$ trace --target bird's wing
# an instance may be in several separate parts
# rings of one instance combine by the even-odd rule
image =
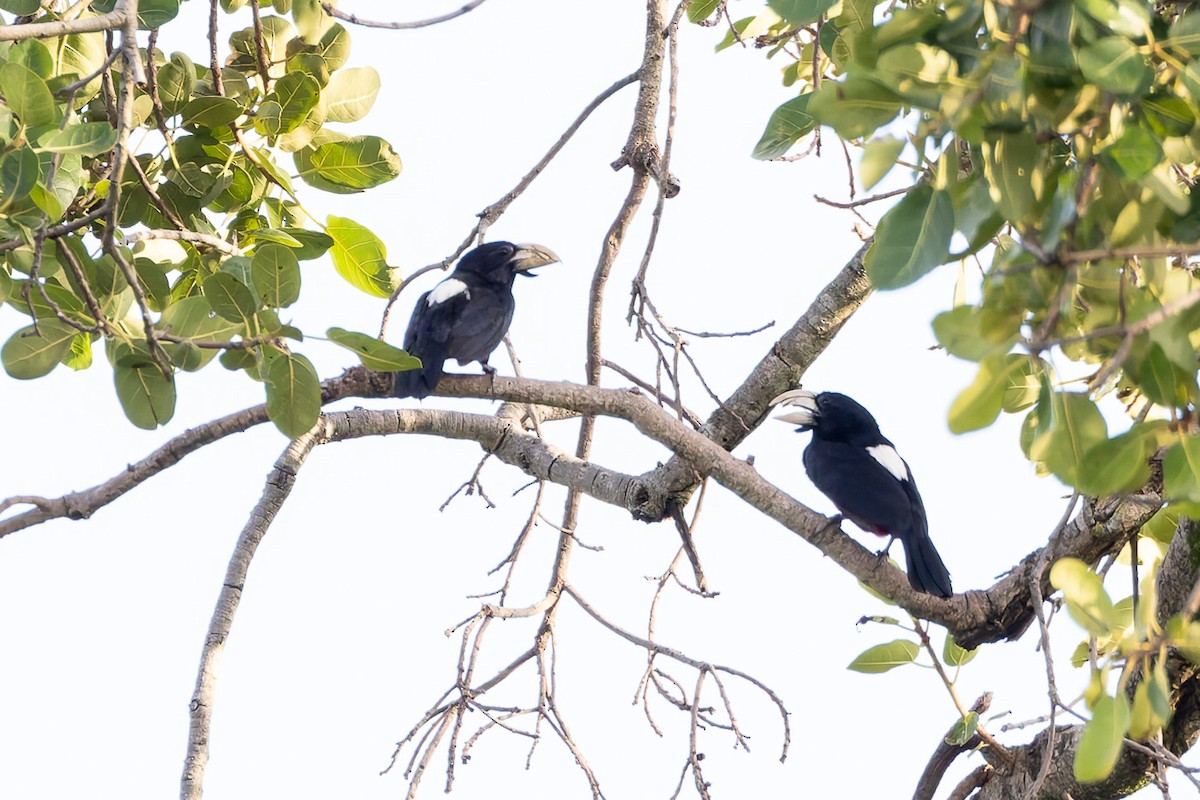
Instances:
[[[470,292],[464,289],[455,293],[439,292],[447,282],[445,281],[432,290],[423,294],[418,300],[413,312],[405,337],[405,349],[411,351],[416,348],[418,356],[421,350],[433,346],[439,350],[444,350],[453,337],[463,315],[471,301]]]
[[[485,361],[501,341],[511,323],[515,304],[510,292],[499,292],[485,286],[472,288],[470,300],[461,307],[448,334],[447,356],[456,358],[461,365],[473,361]]]
[[[924,508],[911,477],[902,481],[883,463],[861,446],[829,441],[814,440],[805,451],[804,462],[807,474],[817,488],[830,499],[844,516],[867,530],[904,537],[911,532],[926,529]]]

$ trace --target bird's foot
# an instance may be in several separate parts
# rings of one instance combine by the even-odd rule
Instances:
[[[876,557],[881,563],[889,560],[890,556],[889,554],[890,548],[896,540],[895,535],[889,535],[889,539],[884,548],[876,553]]]
[[[497,369],[489,364],[484,360],[481,365],[484,375],[488,377],[489,381],[489,391],[494,394],[495,390],[495,382],[497,373]]]

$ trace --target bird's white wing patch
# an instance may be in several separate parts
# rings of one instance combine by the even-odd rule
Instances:
[[[893,447],[885,444],[881,444],[865,448],[871,457],[876,461],[898,480],[906,481],[911,478],[906,464]]]
[[[466,283],[456,278],[447,278],[439,283],[429,293],[427,300],[427,305],[431,307],[447,301],[460,294],[465,294],[469,300],[470,295],[468,287]]]

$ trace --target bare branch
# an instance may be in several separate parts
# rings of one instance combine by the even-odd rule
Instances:
[[[380,339],[385,335],[392,307],[404,289],[418,276],[437,269],[445,270],[480,237],[534,181],[594,111],[605,101],[621,89],[638,80],[640,73],[636,72],[617,81],[593,99],[542,158],[518,183],[514,188],[478,214],[479,221],[455,251],[440,262],[423,267],[412,274],[393,292],[384,309],[380,330]]]
[[[434,25],[451,20],[468,13],[481,5],[486,0],[471,0],[457,10],[423,20],[407,22],[382,22],[363,19],[338,9],[330,2],[322,2],[321,6],[325,13],[340,20],[365,27],[399,30],[417,29]]]
[[[216,678],[215,669],[222,653],[244,588],[251,561],[259,544],[291,491],[299,470],[314,447],[329,434],[330,427],[322,420],[313,430],[290,443],[268,476],[263,493],[252,512],[235,546],[209,627],[202,653],[199,672],[190,706],[189,738],[181,783],[181,800],[200,800],[209,751],[210,724],[212,716]]]
[[[137,6],[136,0],[118,0],[111,12],[94,16],[19,25],[0,25],[0,41],[18,41],[35,38],[40,39],[59,37],[76,34],[107,31],[122,28],[131,16],[136,22]]]
[[[243,251],[238,247],[215,235],[186,230],[150,229],[135,232],[125,237],[125,241],[131,244],[142,241],[157,239],[184,241],[207,246],[232,256],[238,256],[243,255]]]

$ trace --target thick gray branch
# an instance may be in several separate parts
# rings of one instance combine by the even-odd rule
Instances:
[[[1054,739],[1054,755],[1049,773],[1033,800],[1061,800],[1068,797],[1078,800],[1111,800],[1131,794],[1149,781],[1150,760],[1148,756],[1126,748],[1113,773],[1103,782],[1083,785],[1074,779],[1073,761],[1083,730],[1083,725],[1058,727]],[[1016,761],[1006,769],[997,769],[973,800],[1011,800],[1025,797],[1026,790],[1032,786],[1041,766],[1043,749],[1050,730],[1038,734],[1029,745],[1011,749]]]
[[[869,246],[865,243],[831,282],[820,292],[806,311],[772,346],[739,387],[709,418],[701,429],[701,433],[727,450],[733,450],[766,418],[769,401],[782,392],[798,385],[802,376],[871,293],[873,288],[864,270],[862,260]],[[639,511],[639,516],[649,521],[659,521],[669,514],[671,503],[684,503],[698,485],[695,472],[677,455],[645,475],[647,483],[655,489],[650,502]]]
[[[459,412],[420,409],[378,410],[355,409],[351,411],[327,413],[325,418],[331,426],[330,441],[350,440],[362,437],[401,434],[426,434],[447,438],[477,441],[483,449],[502,461],[516,467],[532,477],[553,482],[623,508],[635,507],[643,498],[645,490],[639,477],[610,470],[590,462],[580,460],[538,437],[525,432],[517,421],[508,418]]]
[[[236,544],[213,614],[203,648],[195,689],[190,705],[189,735],[181,782],[181,800],[200,800],[203,788],[203,778],[209,755],[209,736],[216,680],[216,667],[221,655],[240,601],[251,561],[259,544],[291,491],[298,471],[315,445],[326,437],[328,425],[322,420],[313,430],[290,443],[278,460],[266,481],[263,493],[252,512]]]
[[[0,41],[18,41],[34,38],[42,39],[76,34],[107,31],[122,28],[130,15],[137,16],[137,0],[119,0],[111,12],[94,16],[82,17],[76,19],[14,25],[0,25]]]
[[[77,520],[87,519],[94,513],[160,472],[173,466],[186,456],[229,435],[241,432],[268,420],[265,405],[259,405],[222,417],[176,436],[144,458],[126,467],[124,471],[96,486],[56,498],[22,497],[18,505],[35,505],[34,509],[0,520],[0,537],[58,518]],[[346,396],[348,391],[362,388],[361,384],[340,378],[322,383],[322,402],[328,403]]]

